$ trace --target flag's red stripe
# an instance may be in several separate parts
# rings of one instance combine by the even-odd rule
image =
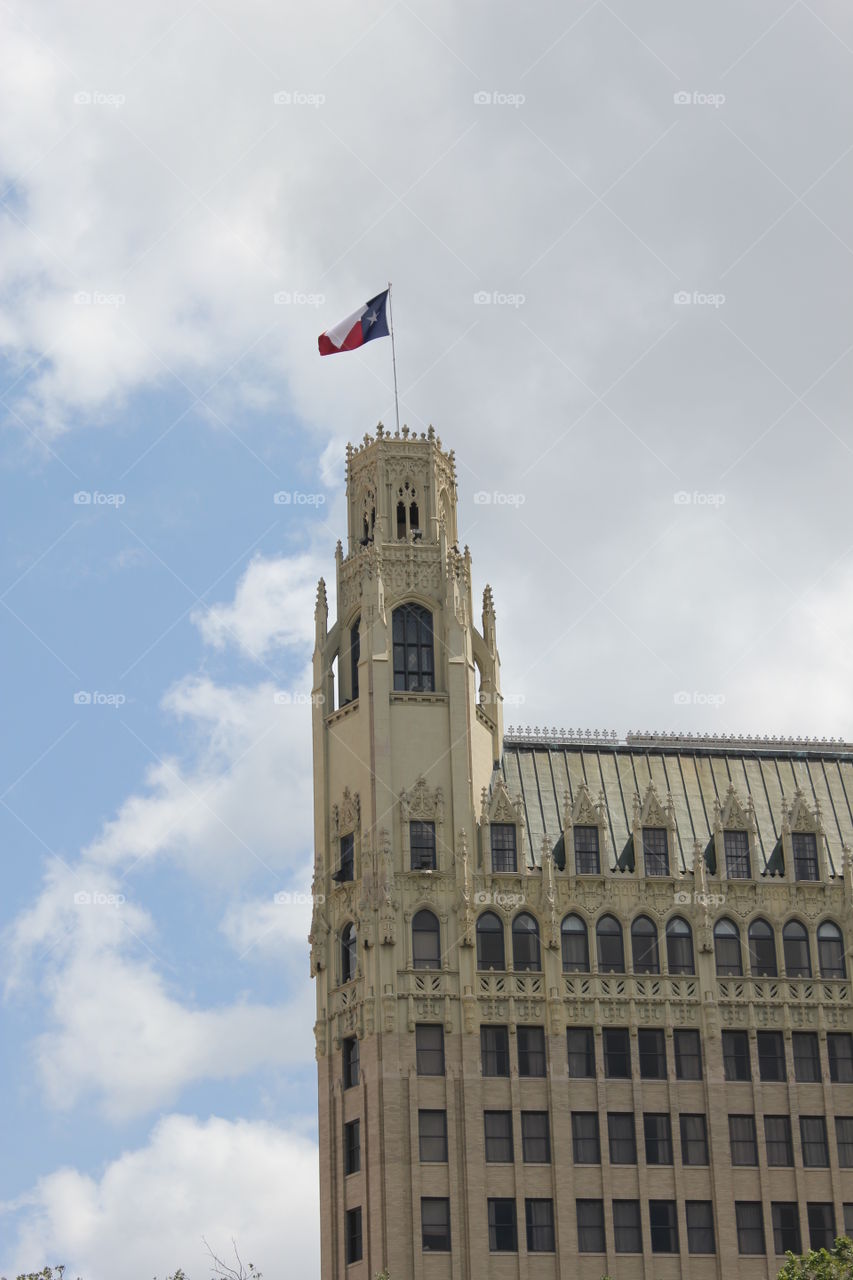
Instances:
[[[363,342],[362,324],[360,318],[346,336],[340,347],[335,346],[326,334],[321,334],[318,340],[319,351],[321,356],[355,349],[361,346]]]

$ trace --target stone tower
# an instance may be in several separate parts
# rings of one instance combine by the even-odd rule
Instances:
[[[461,1025],[460,994],[471,995],[473,930],[472,841],[481,796],[501,755],[503,728],[494,611],[490,589],[484,590],[481,631],[474,625],[470,553],[458,548],[455,461],[432,431],[389,435],[380,424],[374,437],[347,449],[347,544],[336,551],[337,619],[330,623],[324,581],[318,585],[313,678],[315,869],[311,964],[316,983],[323,1280],[360,1280],[388,1267],[394,1279],[422,1274],[422,1197],[458,1197],[465,1178],[464,1150],[433,1169],[419,1165],[419,1109],[446,1113],[448,1126],[461,1100],[452,1083],[462,1061],[452,1047]],[[417,1054],[434,1057],[435,1078],[418,1075]]]

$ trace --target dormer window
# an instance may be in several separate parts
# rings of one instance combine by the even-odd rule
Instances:
[[[751,878],[749,843],[748,832],[736,830],[726,830],[724,834],[724,844],[727,879],[747,879]]]
[[[435,689],[432,616],[428,610],[417,604],[407,604],[396,609],[393,614],[393,649],[394,691],[431,692]]]
[[[517,852],[516,829],[515,825],[510,823],[494,823],[490,825],[491,841],[492,872],[516,873],[517,869]]]
[[[599,829],[594,826],[574,826],[574,833],[575,865],[577,875],[587,874],[600,875]]]
[[[646,877],[670,875],[667,833],[666,828],[646,827],[643,831],[643,842],[645,873]]]
[[[815,833],[793,833],[792,839],[795,880],[800,881],[815,881],[819,880],[817,849],[817,839]]]

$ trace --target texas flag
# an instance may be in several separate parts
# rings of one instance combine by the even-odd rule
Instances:
[[[318,341],[319,351],[321,356],[355,349],[376,338],[389,335],[387,308],[389,290],[386,289],[361,307],[355,312],[319,336]]]

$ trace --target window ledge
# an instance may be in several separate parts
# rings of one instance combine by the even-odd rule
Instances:
[[[392,703],[444,703],[448,701],[448,696],[446,693],[434,692],[396,691],[392,690],[390,694],[390,699]]]

